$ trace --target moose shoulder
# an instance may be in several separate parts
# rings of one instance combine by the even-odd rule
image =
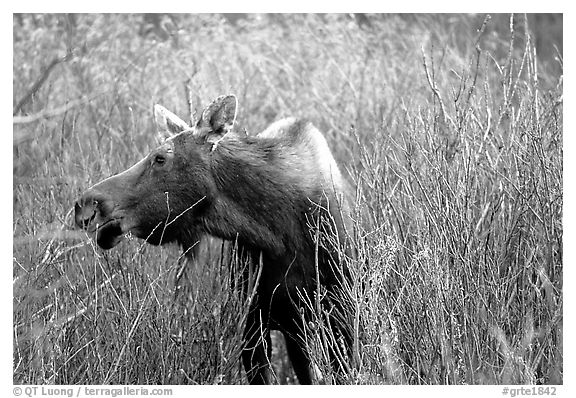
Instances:
[[[311,297],[319,281],[329,292],[337,289],[346,273],[341,257],[347,252],[351,229],[348,194],[345,183],[323,135],[309,122],[290,118],[278,121],[254,137],[231,131],[236,115],[237,98],[231,95],[218,98],[205,109],[197,122],[192,127],[159,105],[155,106],[155,116],[162,144],[128,170],[106,179],[87,190],[77,202],[75,216],[77,225],[96,234],[96,241],[104,250],[116,246],[127,232],[156,245],[177,241],[185,250],[193,246],[201,235],[206,234],[238,242],[262,267],[260,279],[244,332],[245,345],[242,356],[249,383],[269,383],[270,330],[277,329],[284,333],[288,353],[300,383],[311,383],[310,362],[303,340],[299,297],[304,293]],[[344,322],[338,320],[338,332],[349,346],[350,335]]]

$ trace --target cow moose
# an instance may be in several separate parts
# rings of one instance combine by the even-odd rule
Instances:
[[[323,135],[310,122],[293,118],[282,119],[255,136],[233,131],[238,103],[234,94],[217,98],[205,109],[198,120],[190,125],[158,104],[153,108],[161,144],[143,159],[125,171],[101,181],[85,191],[75,205],[75,221],[78,226],[95,234],[97,244],[103,249],[113,249],[127,232],[154,245],[176,242],[185,250],[191,248],[202,235],[208,235],[234,242],[251,256],[254,266],[261,267],[256,293],[251,303],[243,336],[242,361],[250,384],[272,383],[269,362],[271,351],[270,330],[280,330],[285,338],[287,351],[300,384],[309,384],[313,382],[311,361],[303,339],[303,312],[302,297],[313,297],[319,286],[323,287],[333,319],[328,324],[337,331],[341,345],[350,348],[351,342],[344,302],[341,298],[329,301],[330,294],[338,290],[348,275],[344,257],[350,255],[351,223],[349,191]],[[330,239],[318,239],[323,234]]]

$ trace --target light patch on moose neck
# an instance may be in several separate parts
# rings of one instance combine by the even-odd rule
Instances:
[[[342,176],[325,138],[321,132],[312,123],[306,123],[302,128],[290,134],[297,134],[297,136],[288,138],[288,141],[292,143],[291,155],[294,159],[293,162],[301,166],[303,174],[309,176],[316,176],[316,178],[310,181],[310,189],[320,186],[324,190],[332,192],[338,192],[343,189],[344,182]],[[280,125],[283,131],[288,131],[289,125]],[[287,123],[291,120],[285,119]]]
[[[277,121],[273,123],[263,131],[258,134],[257,137],[262,138],[275,138],[284,136],[291,125],[292,126],[297,120],[292,117],[288,117],[290,118],[285,118]]]
[[[259,138],[276,138],[292,144],[292,157],[301,159],[300,163],[307,163],[307,158],[312,160],[312,164],[306,165],[314,168],[309,175],[314,175],[319,169],[322,179],[321,184],[324,189],[330,188],[338,190],[342,184],[342,177],[338,167],[333,157],[325,138],[319,130],[312,123],[302,123],[301,128],[295,128],[299,122],[297,118],[289,117],[275,122],[256,136]]]
[[[324,182],[324,184],[331,188],[340,188],[342,184],[342,176],[325,138],[315,127],[308,125],[307,137],[311,140],[309,146],[315,150],[316,163],[319,170],[322,175]]]

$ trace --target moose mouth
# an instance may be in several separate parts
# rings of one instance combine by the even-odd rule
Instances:
[[[98,226],[96,231],[97,235],[97,243],[102,249],[107,250],[112,248],[122,241],[124,234],[121,224],[121,219],[112,219],[99,226]]]

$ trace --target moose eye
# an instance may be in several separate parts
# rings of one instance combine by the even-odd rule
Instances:
[[[154,162],[157,164],[164,164],[166,160],[166,158],[162,155],[156,155],[154,159]]]

